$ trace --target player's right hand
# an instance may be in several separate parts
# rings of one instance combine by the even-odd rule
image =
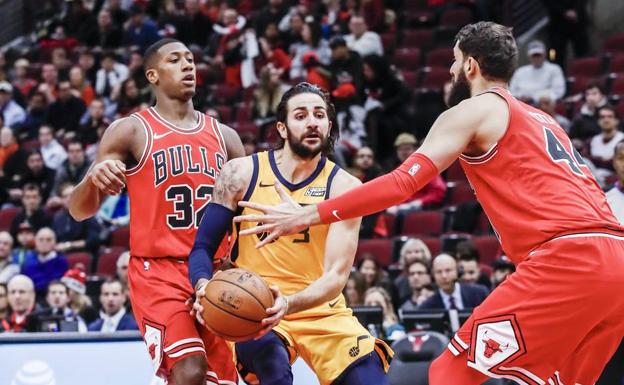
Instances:
[[[88,175],[92,183],[101,191],[110,195],[116,195],[120,194],[126,183],[125,171],[126,169],[125,164],[119,160],[107,159],[95,164],[91,170],[90,170]]]

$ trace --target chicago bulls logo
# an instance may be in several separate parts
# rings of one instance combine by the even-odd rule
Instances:
[[[487,330],[484,334],[482,342],[485,344],[484,355],[487,358],[491,358],[495,353],[499,352],[501,353],[509,347],[509,343],[503,345],[499,342],[491,338],[487,338]]]

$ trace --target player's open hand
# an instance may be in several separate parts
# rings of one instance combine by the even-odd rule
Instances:
[[[201,304],[200,299],[205,296],[205,289],[209,281],[204,279],[205,282],[201,283],[195,293],[195,300],[191,299],[187,300],[187,304],[191,304],[192,301],[192,306],[190,312],[191,316],[194,317],[197,322],[206,327],[203,317],[203,307]]]
[[[270,289],[272,292],[275,299],[272,307],[266,309],[267,314],[267,318],[263,319],[261,323],[263,327],[254,337],[256,340],[260,338],[270,331],[279,324],[288,311],[288,302],[285,296],[282,294],[277,286],[271,285]]]
[[[93,166],[93,167],[89,172],[89,176],[93,184],[101,191],[110,195],[116,195],[120,194],[126,183],[125,171],[126,169],[125,164],[119,160],[108,159],[100,162]]]
[[[313,224],[318,223],[319,219],[318,213],[314,205],[303,207],[296,202],[285,192],[283,187],[277,182],[275,182],[275,189],[281,199],[282,203],[278,205],[274,206],[245,201],[240,201],[239,206],[262,212],[262,214],[251,214],[238,216],[233,220],[236,222],[257,222],[255,227],[243,230],[238,234],[242,236],[265,233],[269,233],[266,237],[256,244],[256,248],[259,248],[274,241],[281,236],[294,234],[303,230]]]

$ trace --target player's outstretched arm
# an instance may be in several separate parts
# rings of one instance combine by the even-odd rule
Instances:
[[[250,207],[263,213],[235,217],[236,222],[248,221],[264,223],[262,225],[242,231],[240,235],[248,235],[269,232],[268,236],[256,246],[261,247],[281,236],[295,233],[309,226],[321,223],[329,223],[369,215],[400,203],[404,201],[432,180],[437,174],[445,169],[453,162],[472,140],[482,121],[487,116],[482,109],[477,108],[472,98],[445,112],[436,120],[422,146],[400,166],[392,172],[377,178],[344,194],[316,205],[312,205],[301,208],[290,205],[269,206],[248,202],[238,202],[241,207]]]
[[[84,220],[95,215],[105,194],[112,195],[119,194],[125,185],[126,181],[124,172],[126,168],[125,164],[132,154],[141,154],[147,139],[145,133],[136,118],[128,117],[113,122],[106,130],[100,142],[95,160],[82,180],[73,191],[70,197],[68,210],[74,219],[80,221]]]
[[[354,259],[357,247],[361,219],[359,217],[330,225],[326,240],[323,275],[303,290],[299,292],[286,297],[278,297],[273,307],[266,311],[271,316],[263,321],[264,328],[262,332],[266,332],[278,324],[285,315],[302,311],[331,301],[338,297],[346,284]],[[361,185],[360,181],[342,170],[335,177],[330,195],[337,195]]]

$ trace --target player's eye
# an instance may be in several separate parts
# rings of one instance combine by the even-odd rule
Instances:
[[[325,114],[321,113],[317,113],[316,116],[318,119],[323,119],[325,116]]]
[[[294,117],[298,120],[300,120],[304,118],[304,115],[303,114],[299,114]]]

